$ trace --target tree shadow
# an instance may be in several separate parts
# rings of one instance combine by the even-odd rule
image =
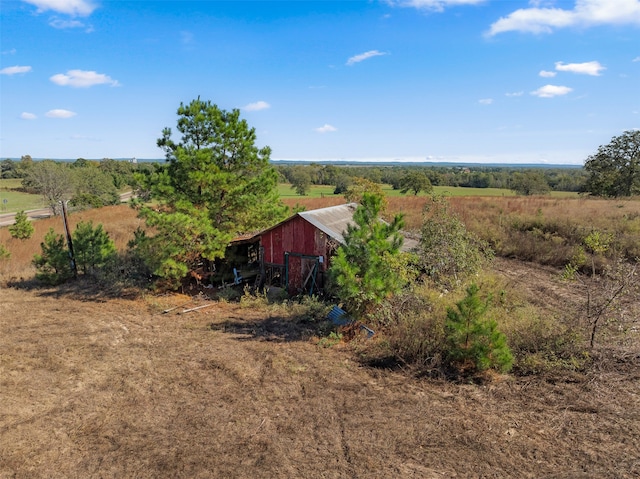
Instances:
[[[326,335],[333,327],[330,321],[311,321],[305,318],[295,317],[271,316],[267,318],[242,320],[230,319],[209,324],[209,329],[237,335],[236,340],[241,341],[247,341],[294,342],[307,341],[312,338]]]
[[[133,300],[138,299],[142,294],[141,288],[109,284],[103,284],[88,276],[83,276],[78,278],[70,280],[58,285],[51,285],[34,278],[29,278],[11,279],[6,282],[6,286],[10,288],[35,292],[38,296],[45,297],[52,297],[56,298],[63,297],[82,301],[103,302],[114,299],[126,299]]]

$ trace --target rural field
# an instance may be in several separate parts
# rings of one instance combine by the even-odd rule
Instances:
[[[13,255],[0,265],[0,478],[135,477],[194,477],[425,478],[480,477],[631,478],[640,476],[640,339],[637,327],[639,297],[629,298],[622,306],[635,325],[622,334],[610,327],[588,354],[589,367],[525,374],[494,375],[484,382],[459,382],[424,376],[410,366],[368,363],[360,353],[368,340],[327,342],[327,329],[319,310],[295,302],[269,303],[264,299],[244,297],[240,302],[210,301],[206,297],[108,290],[84,280],[53,289],[36,286],[30,261],[49,226],[62,231],[60,218],[37,220],[34,238],[23,241],[10,239],[6,228],[0,228],[0,240]],[[620,244],[632,251],[640,228],[640,201],[497,197],[493,198],[451,198],[451,204],[472,230],[498,242],[509,239],[502,223],[535,221],[545,246],[531,252],[544,260],[542,265],[521,259],[529,249],[499,256],[491,267],[506,297],[516,294],[545,311],[548,318],[578,317],[585,298],[577,284],[560,281],[561,259],[550,252],[570,246],[569,230],[618,227]],[[79,220],[101,222],[121,249],[139,224],[134,211],[124,205],[73,213],[72,228]],[[418,229],[425,198],[389,198],[388,212],[405,212],[407,228]],[[340,197],[286,200],[309,209],[341,202]],[[207,305],[185,314],[182,310]]]

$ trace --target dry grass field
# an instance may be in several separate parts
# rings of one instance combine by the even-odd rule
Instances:
[[[63,230],[59,217],[36,222],[36,236],[27,242],[11,241],[6,228],[0,229],[0,240],[12,253],[11,259],[0,264],[0,478],[206,478],[453,478],[640,478],[640,341],[637,330],[618,343],[597,344],[589,370],[528,376],[500,375],[483,384],[459,383],[419,377],[409,368],[375,368],[358,361],[358,342],[323,348],[317,323],[304,316],[304,310],[294,304],[230,303],[173,295],[147,293],[127,298],[113,297],[82,281],[54,289],[32,287],[30,259],[49,226]],[[500,258],[494,265],[510,289],[518,290],[555,316],[562,308],[573,309],[581,299],[570,285],[558,281],[557,269]],[[81,220],[99,221],[122,248],[139,222],[130,208],[121,206],[73,214],[72,225]],[[534,216],[557,214],[545,208],[570,208],[561,201],[538,199],[507,204],[495,200],[505,215],[512,207]],[[390,211],[405,211],[408,221],[422,210],[403,197],[400,207],[390,201]],[[613,221],[608,215],[632,211],[638,203],[613,208],[592,221]],[[209,307],[181,315],[181,305],[188,302]],[[577,203],[586,212],[605,204]],[[628,313],[638,316],[638,299]],[[466,202],[467,212],[479,200]],[[311,202],[308,208],[328,205]]]
[[[258,310],[222,303],[188,314],[161,311],[186,299],[166,296],[127,300],[52,290],[22,290],[2,288],[0,294],[0,478],[136,477],[309,478],[589,477],[631,478],[640,475],[640,356],[621,353],[602,361],[598,369],[588,374],[563,377],[498,377],[487,385],[459,384],[416,378],[400,370],[392,371],[361,366],[347,347],[320,348],[311,327],[284,308]]]

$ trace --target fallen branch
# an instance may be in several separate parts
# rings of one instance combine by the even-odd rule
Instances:
[[[212,306],[216,304],[217,303],[213,302],[212,303],[195,307],[193,308],[187,309],[182,311],[180,314],[182,314],[198,310]]]

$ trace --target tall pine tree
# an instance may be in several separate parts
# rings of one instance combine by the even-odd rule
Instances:
[[[256,133],[240,116],[239,110],[225,111],[208,101],[203,101],[198,98],[187,105],[181,104],[177,111],[179,118],[176,126],[182,136],[179,142],[173,142],[171,128],[165,128],[157,143],[165,152],[168,163],[166,167],[146,178],[140,178],[158,204],[141,208],[140,214],[156,234],[142,238],[139,244],[155,274],[170,280],[181,280],[200,259],[213,260],[224,256],[226,246],[235,235],[255,231],[273,224],[286,216],[287,210],[281,203],[277,191],[277,172],[269,165],[270,147],[256,147]]]
[[[403,284],[402,277],[390,268],[390,258],[399,254],[404,239],[399,232],[403,225],[402,215],[397,215],[391,223],[385,223],[378,217],[382,207],[382,197],[368,193],[364,193],[360,204],[353,215],[354,225],[350,225],[344,235],[344,243],[337,251],[329,271],[335,292],[345,303],[347,311],[358,318],[362,318],[384,299],[402,288]]]

